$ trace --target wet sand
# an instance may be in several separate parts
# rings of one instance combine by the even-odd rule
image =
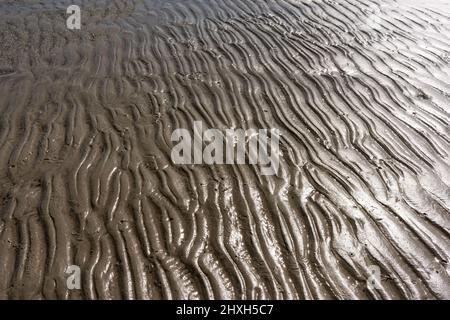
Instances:
[[[0,1],[0,299],[450,299],[450,6],[447,1],[273,0],[238,0],[46,1]],[[170,158],[171,134],[175,128],[191,128],[194,121],[202,121],[208,128],[278,128],[282,134],[279,175],[262,177],[256,165],[174,165]],[[82,30],[67,30],[65,12],[70,3],[81,6]],[[65,270],[70,265],[81,266],[82,290],[68,290]],[[373,265],[381,269],[381,288],[367,288]]]

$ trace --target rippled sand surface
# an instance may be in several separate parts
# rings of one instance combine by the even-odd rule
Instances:
[[[450,1],[288,0],[111,0],[68,1],[0,0],[0,299],[206,299],[450,299]],[[170,159],[172,130],[192,127],[193,121],[202,121],[208,128],[278,128],[282,134],[280,168],[276,176],[262,176],[257,165],[174,165]],[[78,3],[82,16],[82,30],[66,29],[66,7]],[[65,271],[68,265],[81,266],[82,290],[68,290]],[[381,288],[367,288],[372,265],[381,269]]]

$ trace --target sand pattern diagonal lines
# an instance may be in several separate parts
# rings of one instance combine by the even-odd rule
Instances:
[[[82,30],[67,30],[65,10],[72,1],[17,1],[0,1],[0,257],[0,299],[173,299],[183,298],[264,299],[331,299],[450,298],[449,256],[450,252],[450,110],[450,9],[446,1],[418,1],[336,0],[213,0],[163,1],[85,0],[75,1],[82,9]],[[261,176],[257,165],[177,166],[170,161],[171,133],[175,128],[189,128],[194,121],[202,121],[208,128],[278,128],[282,134],[279,175]],[[82,290],[68,290],[64,273],[68,265],[82,267]],[[381,267],[382,279],[379,291],[366,288],[371,264]]]

